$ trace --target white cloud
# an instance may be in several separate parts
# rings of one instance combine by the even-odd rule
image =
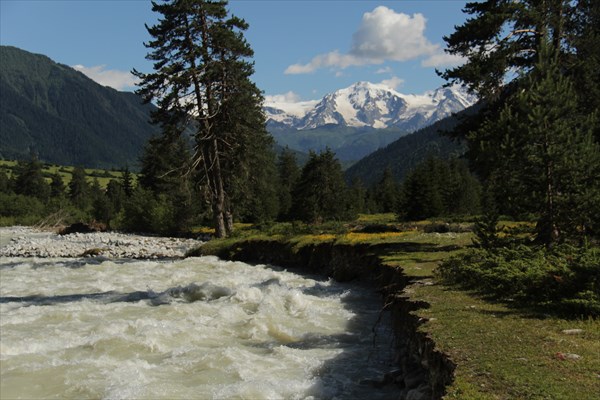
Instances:
[[[138,78],[133,75],[128,71],[123,71],[106,69],[106,65],[103,65],[88,67],[81,65],[75,65],[71,67],[83,73],[91,79],[104,86],[108,86],[118,90],[123,90],[134,87],[139,80]]]
[[[341,53],[337,50],[316,56],[307,64],[292,64],[285,70],[285,74],[301,74],[313,72],[320,68],[333,68],[344,69],[348,67],[375,64],[380,64],[387,60],[398,61],[406,61],[426,56],[430,56],[439,51],[439,45],[431,43],[424,35],[426,20],[424,16],[418,13],[411,16],[403,13],[398,13],[384,6],[379,6],[372,11],[364,14],[360,25],[353,35],[351,48],[348,53]]]
[[[265,100],[265,104],[278,103],[295,103],[301,101],[300,96],[292,91],[288,91],[288,92],[283,94],[269,95],[264,96]]]
[[[424,16],[418,13],[411,16],[397,12],[384,6],[379,6],[369,13],[365,13],[360,27],[353,35],[353,43],[350,53],[360,57],[376,60],[385,60],[406,61],[434,52],[438,46],[429,42],[424,35],[426,20]]]
[[[459,56],[450,54],[443,52],[438,52],[423,60],[420,64],[424,67],[433,67],[452,66],[456,66],[464,63],[466,58]]]
[[[405,81],[402,79],[395,76],[391,77],[392,78],[381,80],[380,84],[384,85],[393,89],[397,89],[403,85]]]
[[[374,73],[378,74],[381,74],[392,73],[392,69],[388,66],[387,67],[381,68],[380,68]]]
[[[320,68],[327,67],[335,67],[344,69],[350,66],[364,65],[369,63],[367,60],[363,60],[351,54],[342,54],[337,50],[328,53],[316,56],[307,64],[295,64],[291,65],[285,70],[285,74],[301,74],[310,73]]]
[[[319,100],[313,100],[303,101],[298,94],[291,91],[283,94],[269,95],[265,95],[264,105],[280,109],[289,114],[299,117],[303,116],[319,102]]]

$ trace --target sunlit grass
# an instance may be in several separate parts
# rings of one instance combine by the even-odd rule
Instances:
[[[112,179],[121,179],[123,175],[122,171],[86,168],[85,170],[88,182],[92,184],[96,178],[100,187],[104,189]],[[72,179],[72,172],[75,167],[69,166],[64,166],[48,164],[43,164],[42,171],[45,176],[46,182],[50,183],[51,179],[50,175],[59,174],[61,177],[65,186],[69,184]],[[3,170],[9,177],[13,177],[13,168],[17,165],[17,161],[7,160],[0,160],[0,170]],[[131,172],[132,182],[135,186],[137,179],[137,174]]]
[[[339,235],[337,238],[338,242],[343,243],[357,244],[358,243],[370,243],[372,244],[377,243],[390,242],[394,242],[403,237],[406,237],[413,234],[412,230],[405,232],[390,232],[374,233],[352,232],[347,233],[343,235]]]
[[[380,224],[393,223],[397,222],[397,218],[396,214],[392,213],[383,213],[379,214],[359,214],[358,218],[357,218],[356,222],[361,223]]]

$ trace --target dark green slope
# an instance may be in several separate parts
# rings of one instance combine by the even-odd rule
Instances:
[[[394,141],[408,132],[396,128],[376,129],[369,127],[358,128],[334,125],[326,125],[318,128],[307,130],[298,130],[286,128],[271,128],[270,132],[278,144],[306,153],[310,150],[320,152],[328,148],[334,151],[341,161],[352,163],[362,158],[376,150]]]
[[[34,54],[12,47],[0,46],[0,158],[9,159],[28,158],[32,152],[45,162],[61,164],[108,168],[136,164],[145,143],[152,134],[157,133],[158,129],[149,123],[151,105],[142,105],[140,97],[132,93],[121,92],[98,84],[72,68],[54,62],[46,56]]]
[[[386,167],[390,167],[395,178],[399,181],[403,180],[406,174],[418,164],[430,156],[446,158],[463,154],[465,149],[464,145],[440,134],[444,131],[450,131],[458,125],[458,116],[450,116],[416,132],[402,137],[387,146],[372,153],[359,161],[348,169],[345,174],[347,181],[351,182],[354,178],[359,178],[365,185],[369,186],[380,180]]]

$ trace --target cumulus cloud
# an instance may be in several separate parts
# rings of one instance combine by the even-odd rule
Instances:
[[[421,61],[421,65],[424,67],[429,67],[456,66],[465,63],[465,58],[457,55],[453,55],[440,51]]]
[[[384,6],[379,6],[369,13],[364,14],[360,28],[354,33],[352,47],[350,53],[359,57],[374,60],[384,60],[407,61],[434,52],[438,46],[429,42],[424,35],[426,20],[424,16],[418,13],[411,16],[402,13],[398,13]]]
[[[317,104],[319,100],[311,100],[305,101],[301,100],[300,96],[292,91],[283,94],[265,95],[264,106],[274,107],[280,109],[291,115],[298,117],[302,117]]]
[[[320,68],[335,68],[342,69],[352,66],[359,66],[373,64],[380,64],[388,60],[397,61],[406,61],[429,56],[439,52],[440,45],[431,43],[424,35],[426,20],[422,14],[416,13],[411,16],[403,13],[398,13],[384,6],[379,6],[372,11],[364,14],[360,25],[353,35],[351,47],[349,53],[341,53],[337,50],[316,56],[307,64],[292,64],[285,70],[285,74],[301,74],[313,72]]]
[[[299,95],[292,91],[288,91],[287,93],[282,94],[270,95],[266,95],[264,96],[266,105],[267,104],[272,103],[295,103],[301,101],[301,99]]]
[[[401,87],[404,83],[404,79],[399,78],[395,76],[391,77],[392,78],[382,80],[380,83],[381,84],[393,89],[397,89]]]
[[[104,86],[108,86],[118,90],[123,90],[134,87],[138,80],[138,78],[133,75],[128,71],[112,70],[106,69],[106,65],[103,65],[88,67],[81,65],[75,65],[71,67],[83,73],[91,79]]]
[[[336,67],[344,69],[350,66],[364,65],[369,63],[368,61],[355,56],[351,54],[343,54],[336,50],[329,53],[318,55],[311,60],[308,64],[294,64],[289,66],[285,71],[286,74],[304,74],[313,72],[319,68],[328,67]]]
[[[380,68],[375,72],[378,74],[382,74],[391,73],[392,71],[392,70],[388,65],[387,67],[381,68]]]

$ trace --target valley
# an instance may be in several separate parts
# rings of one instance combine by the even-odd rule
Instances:
[[[134,170],[138,168],[144,146],[149,138],[159,133],[159,128],[150,123],[153,105],[142,105],[142,99],[131,93],[116,91],[98,84],[72,68],[55,62],[44,56],[7,46],[0,46],[3,62],[0,68],[0,102],[3,106],[0,112],[0,160],[26,159],[34,152],[42,162],[92,168],[123,169],[126,165]],[[353,85],[326,95],[320,100],[291,103],[265,102],[263,107],[268,130],[279,148],[286,146],[301,153],[331,149],[347,167],[404,136],[417,131],[475,104],[476,98],[458,87],[439,88],[421,95],[406,95],[379,84],[358,82]]]
[[[310,398],[427,400],[538,399],[596,399],[600,367],[600,53],[600,2],[589,0],[522,1],[430,2],[238,2],[203,0],[136,2],[69,2],[50,0],[43,2],[0,2],[0,307],[0,398]]]

